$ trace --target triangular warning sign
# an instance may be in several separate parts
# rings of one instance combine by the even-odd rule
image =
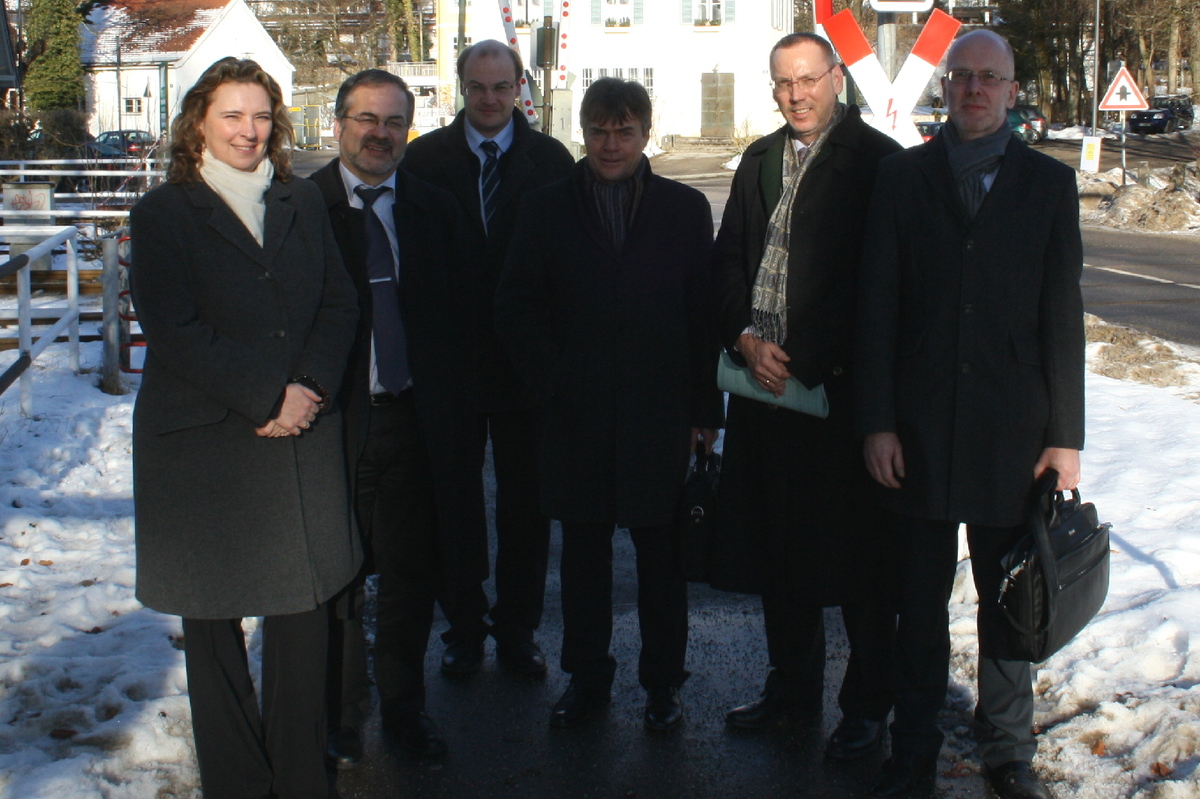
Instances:
[[[1145,110],[1149,108],[1149,104],[1137,86],[1127,68],[1123,64],[1099,105],[1099,110],[1110,111],[1116,111]]]

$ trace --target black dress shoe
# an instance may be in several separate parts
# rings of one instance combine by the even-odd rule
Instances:
[[[884,721],[877,721],[854,716],[845,716],[831,736],[826,747],[826,755],[833,760],[855,760],[874,753],[881,746],[886,725]]]
[[[932,796],[935,782],[936,760],[900,755],[893,755],[882,764],[879,776],[868,795],[873,799],[913,799]]]
[[[550,720],[550,726],[561,728],[575,727],[583,723],[590,713],[609,704],[611,700],[611,694],[608,688],[602,689],[578,686],[573,680],[564,693],[553,707]]]
[[[348,726],[328,733],[327,754],[335,769],[342,770],[352,769],[360,765],[363,755],[363,747],[361,737],[357,729]]]
[[[404,749],[415,755],[425,758],[440,757],[446,753],[447,747],[436,725],[424,711],[416,711],[402,714],[394,718],[384,717],[383,724],[385,732],[396,739]]]
[[[683,706],[678,687],[659,687],[649,689],[647,702],[644,713],[644,725],[648,731],[667,731],[679,725],[683,718]]]
[[[545,676],[547,669],[546,660],[539,646],[533,640],[512,642],[498,642],[496,652],[497,658],[503,666],[516,673],[529,676]]]
[[[483,640],[475,641],[455,640],[447,645],[441,660],[441,672],[446,675],[459,676],[470,676],[479,672],[484,658],[484,651]]]
[[[986,769],[987,778],[993,790],[999,799],[1051,799],[1050,793],[1033,772],[1029,763],[1024,761],[1010,761],[998,767]]]
[[[726,724],[731,727],[741,729],[763,729],[774,726],[793,722],[798,723],[820,719],[820,712],[815,708],[810,709],[803,705],[782,699],[778,693],[767,690],[759,698],[749,703],[730,710],[726,715]]]

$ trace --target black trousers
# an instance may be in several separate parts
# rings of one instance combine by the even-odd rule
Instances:
[[[261,710],[249,672],[241,619],[208,620],[184,618],[185,658],[194,737],[205,799],[327,799],[331,790],[326,767],[325,672],[327,640],[327,607],[323,605],[305,613],[268,617],[263,619],[262,695]]]
[[[366,447],[360,456],[356,472],[356,510],[367,553],[363,573],[349,589],[353,596],[343,598],[333,620],[331,657],[341,682],[330,682],[330,728],[361,726],[370,711],[370,687],[361,615],[363,582],[369,573],[378,574],[374,674],[385,718],[425,709],[424,662],[433,622],[434,603],[440,598],[443,569],[439,543],[433,478],[426,443],[418,425],[413,393],[410,389],[388,404],[371,406]]]
[[[612,548],[613,524],[564,522],[561,567],[563,629],[562,670],[572,675],[572,681],[590,689],[607,690],[614,680],[616,662],[609,650],[613,631],[612,606]],[[641,645],[639,660],[639,680],[644,689],[681,686],[689,674],[684,668],[688,633],[687,588],[677,561],[674,525],[629,529],[636,550],[638,585],[638,611]]]
[[[948,604],[953,585],[958,549],[958,523],[894,516],[890,522],[897,533],[901,551],[899,613],[895,655],[896,706],[892,733],[894,750],[925,759],[936,758],[943,739],[936,717],[944,702],[948,679],[950,648]],[[978,671],[979,699],[976,711],[976,732],[981,756],[987,765],[994,766],[1013,760],[1031,761],[1037,746],[1032,730],[1034,706],[1029,663],[1007,658],[1003,621],[994,601],[1002,578],[1001,557],[1022,537],[1025,527],[966,526],[975,586],[980,600],[978,619],[980,659]]]
[[[495,580],[496,603],[490,609],[492,633],[498,641],[528,642],[532,640],[543,614],[550,534],[550,520],[539,511],[537,460],[538,436],[536,414],[528,408],[479,415],[478,424],[478,450],[481,469],[487,442],[490,435],[496,487],[495,518],[497,541]],[[489,602],[481,583],[461,590],[455,599],[452,628],[444,635],[445,640],[482,641],[489,631],[483,616],[489,615]]]
[[[818,605],[800,600],[793,594],[766,593],[762,597],[763,614],[771,671],[768,677],[767,690],[787,702],[813,712],[821,712],[826,660],[824,609]],[[844,715],[875,720],[884,720],[892,709],[891,664],[892,648],[895,632],[895,611],[883,601],[842,605],[841,611],[850,645],[850,657],[838,697],[838,704]]]

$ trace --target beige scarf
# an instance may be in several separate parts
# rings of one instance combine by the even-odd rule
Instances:
[[[206,184],[222,199],[242,222],[261,247],[263,243],[265,210],[265,193],[270,186],[274,173],[274,167],[269,158],[265,158],[253,172],[237,169],[217,159],[209,159],[202,154],[199,171]]]
[[[799,187],[811,164],[832,131],[844,118],[846,111],[844,104],[838,103],[830,122],[803,154],[798,154],[790,137],[784,142],[783,191],[768,223],[763,253],[755,280],[751,298],[751,319],[755,334],[761,339],[782,346],[787,338],[787,278],[792,210]]]

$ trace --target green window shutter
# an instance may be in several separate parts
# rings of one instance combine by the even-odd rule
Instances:
[[[632,23],[635,25],[639,25],[643,24],[643,18],[644,0],[634,0],[633,16]]]
[[[724,18],[723,22],[727,24],[735,22],[735,0],[725,0],[724,5]]]
[[[601,0],[591,0],[591,24],[596,25],[600,25],[602,22],[601,9]]]
[[[682,0],[682,22],[690,26],[693,22],[693,5],[692,0]]]

